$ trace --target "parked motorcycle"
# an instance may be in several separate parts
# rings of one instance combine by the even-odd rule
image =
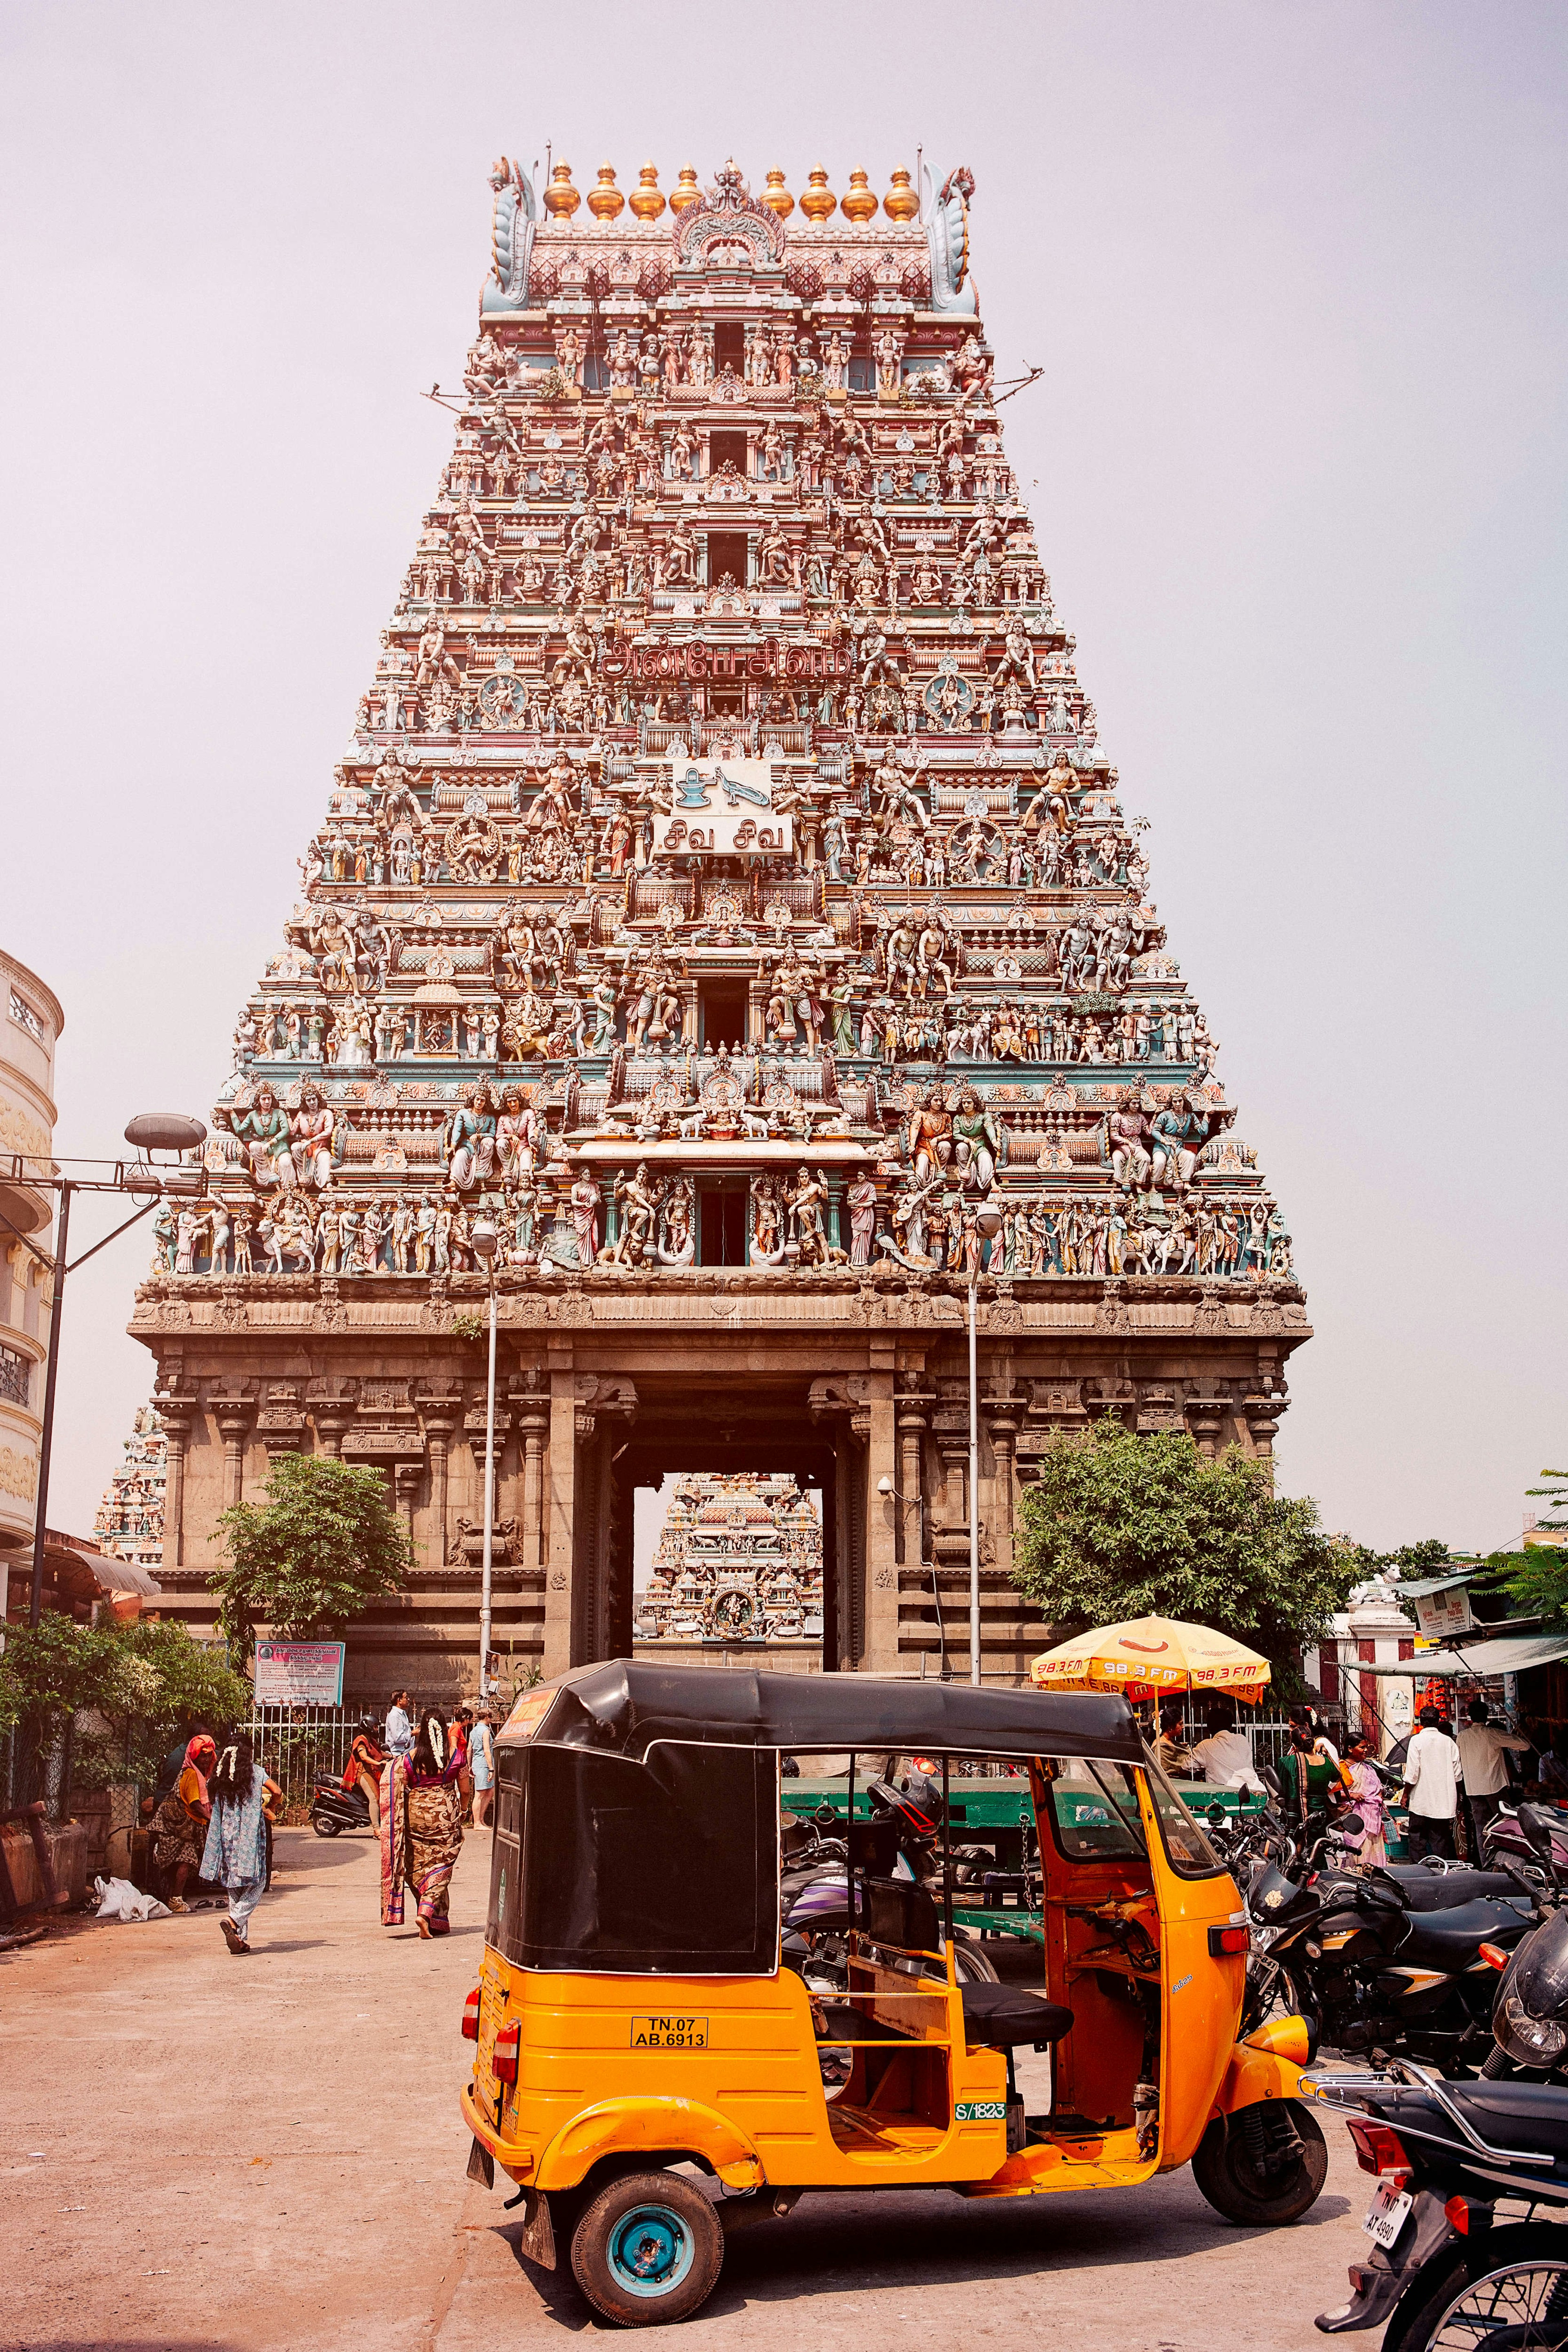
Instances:
[[[1270,1859],[1252,1873],[1246,1892],[1255,1948],[1249,1976],[1247,2017],[1261,2021],[1275,1999],[1307,2021],[1312,2051],[1324,2045],[1351,2054],[1389,2051],[1433,2063],[1448,2071],[1480,2065],[1490,2042],[1494,1975],[1481,1947],[1511,1951],[1536,1923],[1529,1889],[1515,1883],[1510,1896],[1472,1897],[1436,1910],[1411,1909],[1400,1885],[1377,1871],[1355,1874],[1336,1865],[1343,1839],[1360,1834],[1359,1816],[1346,1815],[1291,1873]],[[1327,1855],[1330,1866],[1312,1872]]]
[[[1495,2046],[1481,2069],[1487,2079],[1563,2080],[1568,2076],[1568,1907],[1563,1906],[1568,1874],[1555,1860],[1561,1820],[1542,1806],[1523,1803],[1515,1816],[1519,1830],[1529,1842],[1542,1884],[1536,1903],[1542,1922],[1514,1950],[1502,1968],[1494,2000],[1491,2021]]]
[[[1378,2181],[1364,2227],[1373,2244],[1365,2260],[1350,2265],[1351,2301],[1315,2320],[1325,2335],[1387,2326],[1381,2352],[1560,2352],[1568,2345],[1568,2094],[1559,2085],[1512,2082],[1445,2083],[1429,2068],[1397,2059],[1375,2075],[1303,2077],[1303,2093],[1344,2112],[1360,2165]],[[1524,2218],[1499,2213],[1503,2203],[1524,2207]]]
[[[318,1775],[313,1787],[309,1823],[319,1837],[337,1837],[344,1829],[370,1829],[371,1822],[368,1800],[359,1786],[346,1790],[339,1778]]]

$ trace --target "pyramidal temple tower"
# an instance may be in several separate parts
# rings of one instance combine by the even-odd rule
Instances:
[[[207,1149],[209,1195],[168,1218],[131,1326],[152,1350],[168,1463],[162,1580],[170,1606],[206,1624],[216,1516],[290,1450],[379,1465],[414,1541],[414,1591],[354,1631],[350,1691],[453,1693],[476,1682],[485,1413],[481,1219],[499,1229],[496,1646],[506,1673],[632,1653],[632,1495],[669,1474],[776,1475],[821,1493],[821,1666],[967,1673],[969,1514],[980,1514],[985,1673],[1017,1680],[1045,1637],[1009,1582],[1016,1494],[1053,1437],[1103,1414],[1269,1456],[1291,1350],[1310,1334],[1283,1219],[1237,1130],[1211,1034],[1175,959],[1006,453],[971,261],[971,173],[835,194],[819,168],[797,202],[776,170],[756,195],[734,163],[663,193],[650,163],[626,200],[607,164],[583,204],[563,163],[542,193],[506,158],[493,171],[492,266],[452,409],[453,442],[305,860],[303,889],[239,1022]],[[978,1494],[969,1494],[966,1296],[977,1284],[982,1432]]]

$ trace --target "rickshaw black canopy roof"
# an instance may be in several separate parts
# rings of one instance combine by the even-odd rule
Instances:
[[[888,1750],[902,1753],[962,1753],[1000,1757],[1080,1756],[1138,1764],[1145,1748],[1126,1700],[1118,1695],[983,1689],[967,1684],[881,1679],[860,1675],[796,1675],[613,1660],[575,1670],[554,1684],[554,1697],[528,1731],[500,1735],[499,1744],[566,1746],[643,1761],[654,1742],[673,1740],[804,1751]]]

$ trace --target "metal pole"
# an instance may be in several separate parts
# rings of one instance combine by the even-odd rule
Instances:
[[[497,1324],[497,1294],[494,1268],[492,1265],[488,1308],[488,1353],[479,1676],[479,1696],[482,1702],[488,1697],[492,1610],[492,1542],[493,1538]]]
[[[62,1182],[51,1288],[50,1325],[47,1361],[46,1386],[39,1452],[36,1520],[28,1622],[35,1628],[40,1623],[46,1554],[47,1503],[68,1235],[69,1209],[73,1185],[68,1179]]]
[[[972,1276],[968,1288],[969,1459],[968,1495],[970,1567],[970,1610],[971,1685],[981,1685],[979,1585],[979,1549],[977,1496],[978,1465],[977,1421],[977,1275]]]

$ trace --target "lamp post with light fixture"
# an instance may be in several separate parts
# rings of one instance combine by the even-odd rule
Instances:
[[[113,1170],[111,1174],[65,1177],[51,1157],[40,1173],[31,1165],[33,1155],[12,1155],[8,1163],[12,1181],[59,1194],[56,1248],[51,1258],[1,1213],[0,1223],[21,1240],[51,1276],[50,1318],[38,1456],[37,1497],[28,1617],[30,1627],[40,1624],[46,1559],[47,1507],[66,1277],[171,1195],[197,1197],[206,1187],[206,1170],[181,1161],[168,1167],[158,1165],[150,1155],[162,1151],[180,1154],[199,1149],[208,1131],[201,1121],[178,1114],[143,1114],[131,1118],[123,1133],[140,1156],[134,1162],[90,1160],[74,1164]],[[72,1263],[68,1261],[70,1207],[75,1193],[85,1192],[112,1192],[147,1197],[141,1208]]]
[[[490,1696],[490,1650],[491,1646],[497,1338],[497,1304],[496,1265],[500,1235],[493,1218],[482,1213],[474,1223],[470,1238],[475,1255],[484,1265],[488,1276],[488,1339],[480,1630],[479,1700],[482,1706]]]
[[[978,1412],[977,1349],[977,1306],[979,1261],[977,1250],[968,1284],[967,1321],[969,1393],[969,1486],[970,1605],[971,1685],[978,1686],[982,1682],[980,1650],[978,1490]],[[1001,1229],[1001,1214],[993,1203],[986,1200],[975,1211],[975,1230],[981,1242],[992,1243]]]

